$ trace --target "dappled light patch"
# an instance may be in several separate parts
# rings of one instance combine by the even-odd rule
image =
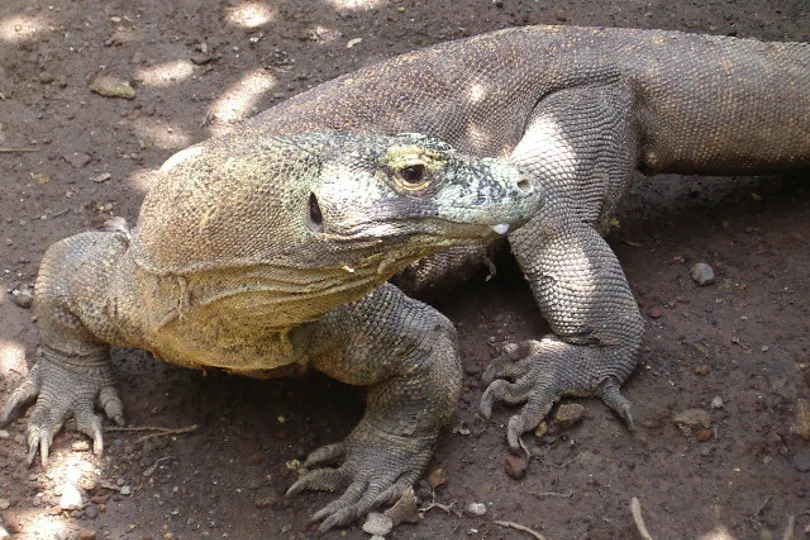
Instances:
[[[147,117],[142,117],[135,120],[133,124],[133,128],[138,138],[152,146],[167,150],[178,150],[188,146],[191,142],[191,138],[183,128],[177,125],[167,123],[161,120]]]
[[[244,2],[228,10],[226,20],[230,23],[245,28],[256,28],[273,21],[275,17],[273,10],[268,5],[258,2]]]
[[[153,87],[165,88],[186,80],[192,76],[194,72],[194,64],[189,60],[181,59],[141,69],[137,71],[134,77],[140,84]]]
[[[43,18],[24,15],[14,15],[6,17],[0,18],[0,41],[4,41],[10,43],[17,43],[34,40],[40,32],[41,33],[47,29],[47,23]]]
[[[230,88],[217,100],[212,105],[209,111],[209,117],[214,125],[212,129],[215,133],[222,130],[217,129],[217,124],[229,124],[241,122],[251,117],[254,113],[253,109],[260,99],[262,95],[275,87],[277,83],[275,76],[261,69],[257,69],[247,74]]]
[[[12,375],[26,376],[28,372],[25,360],[25,348],[21,343],[14,341],[6,341],[0,340],[0,376],[4,377],[8,377]]]
[[[379,8],[388,3],[383,0],[327,0],[327,3],[334,7],[337,11],[365,11]]]
[[[24,523],[24,529],[20,532],[33,535],[26,537],[47,539],[54,538],[69,538],[70,531],[65,520],[60,516],[51,516],[47,515],[45,510],[36,508],[19,515],[20,522]]]
[[[718,525],[711,531],[699,537],[699,540],[734,540],[735,537],[731,535],[730,531],[726,527],[722,525]]]

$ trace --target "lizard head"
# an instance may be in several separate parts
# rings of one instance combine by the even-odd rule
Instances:
[[[417,134],[385,136],[323,132],[276,138],[249,131],[243,131],[207,141],[175,155],[162,167],[142,206],[133,254],[138,267],[156,275],[179,275],[205,285],[206,295],[219,298],[239,293],[284,297],[288,308],[293,304],[289,324],[321,314],[340,304],[359,298],[415,260],[452,246],[484,241],[525,223],[543,202],[542,191],[530,174],[504,160],[463,156],[446,143]]]

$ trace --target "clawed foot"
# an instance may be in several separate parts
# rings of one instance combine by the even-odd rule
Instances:
[[[288,497],[306,490],[343,491],[341,496],[314,514],[311,519],[312,523],[322,521],[316,532],[322,534],[337,526],[346,526],[378,506],[396,501],[419,477],[429,461],[435,437],[412,438],[392,435],[363,422],[342,442],[321,447],[312,452],[303,464],[307,468],[317,467],[343,459],[342,464],[338,468],[324,467],[311,470],[292,485],[287,492]]]
[[[27,428],[28,453],[26,461],[28,467],[32,465],[39,449],[42,465],[46,468],[53,438],[62,428],[66,420],[71,416],[75,417],[78,430],[93,438],[93,451],[97,456],[103,453],[103,442],[101,418],[93,412],[96,400],[108,417],[120,425],[124,424],[123,407],[112,381],[112,376],[108,366],[100,366],[88,374],[78,374],[46,360],[39,358],[23,382],[11,395],[0,419],[0,426],[6,426],[21,416],[32,402],[36,400]]]
[[[521,435],[536,428],[549,412],[555,402],[564,396],[597,396],[621,417],[631,431],[635,427],[630,403],[620,392],[620,385],[636,362],[621,351],[608,347],[595,347],[571,345],[553,337],[546,337],[541,341],[531,340],[507,347],[505,353],[494,361],[483,377],[488,386],[480,401],[480,412],[486,418],[490,418],[493,404],[500,401],[510,405],[524,404],[520,412],[510,418],[507,430],[507,439],[511,450],[519,450]]]

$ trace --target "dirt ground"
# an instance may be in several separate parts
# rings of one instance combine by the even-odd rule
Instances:
[[[476,417],[481,371],[504,343],[538,336],[547,331],[515,266],[507,260],[489,283],[481,276],[435,301],[458,326],[465,367],[465,392],[456,417],[440,439],[429,471],[443,469],[447,482],[434,491],[436,504],[418,524],[401,524],[389,538],[531,538],[527,533],[498,526],[495,520],[510,521],[538,531],[550,540],[639,538],[628,507],[632,497],[638,497],[653,538],[781,538],[794,515],[796,538],[810,536],[810,443],[794,433],[799,400],[810,398],[810,198],[806,178],[712,179],[657,177],[640,181],[620,212],[622,229],[611,237],[648,322],[641,367],[624,389],[635,405],[641,429],[631,435],[599,401],[584,400],[585,420],[573,427],[525,437],[531,455],[527,476],[518,482],[505,474],[504,424],[512,412],[500,406],[489,425]],[[676,29],[781,40],[810,41],[810,8],[805,0],[696,0],[692,2],[579,0],[552,3],[533,0],[387,1],[380,0],[244,1],[4,0],[0,8],[0,379],[0,399],[5,400],[27,370],[38,341],[31,310],[20,307],[45,249],[57,239],[91,228],[113,215],[134,222],[151,170],[176,151],[307,88],[361,66],[421,46],[510,26],[546,23]],[[106,431],[106,455],[98,461],[88,452],[86,439],[68,429],[56,440],[50,469],[24,468],[24,421],[0,432],[0,514],[6,529],[19,539],[106,538],[310,538],[309,515],[332,499],[330,494],[309,493],[288,501],[283,494],[297,476],[287,465],[315,447],[344,437],[361,417],[364,393],[325,378],[260,381],[172,368],[139,351],[115,350],[114,361],[130,425],[197,429],[138,440],[153,431]],[[104,97],[90,91],[91,79],[102,72],[134,82],[134,100]],[[684,435],[672,417],[691,408],[707,411],[712,427]],[[690,267],[699,260],[713,265],[717,283],[700,288],[690,279]],[[459,512],[472,501],[486,504],[486,515],[476,518]],[[368,538],[356,525],[328,537]],[[81,510],[66,510],[75,496],[82,495]]]

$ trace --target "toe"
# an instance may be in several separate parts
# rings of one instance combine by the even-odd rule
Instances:
[[[600,384],[599,389],[600,395],[603,402],[618,414],[630,431],[635,431],[635,423],[632,414],[632,404],[621,393],[619,384],[614,378],[609,377]]]
[[[348,487],[341,497],[329,504],[314,514],[311,519],[312,522],[320,521],[344,509],[354,505],[363,495],[367,487],[367,482],[356,480]]]
[[[98,396],[98,403],[105,412],[106,416],[120,426],[124,425],[123,405],[116,389],[114,386],[107,386],[100,389]]]
[[[101,419],[90,411],[84,410],[76,412],[75,416],[77,423],[77,429],[88,436],[93,440],[93,451],[96,456],[101,456],[104,448],[103,441],[102,428]]]
[[[540,392],[530,396],[520,413],[511,417],[508,424],[507,431],[507,439],[510,449],[515,450],[520,450],[520,437],[525,433],[534,430],[547,415],[551,409],[557,397],[555,395],[544,392]]]
[[[0,427],[5,427],[21,416],[24,411],[36,398],[40,392],[39,364],[35,364],[31,369],[28,376],[24,380],[13,392],[7,402],[0,420]]]
[[[347,488],[351,480],[346,475],[337,469],[331,468],[325,468],[312,471],[308,473],[293,484],[286,493],[286,496],[293,496],[298,494],[305,490],[326,491],[339,491]]]
[[[345,456],[346,450],[345,443],[341,442],[323,446],[316,449],[309,454],[305,461],[304,466],[308,468],[312,468],[324,464],[333,463]]]

